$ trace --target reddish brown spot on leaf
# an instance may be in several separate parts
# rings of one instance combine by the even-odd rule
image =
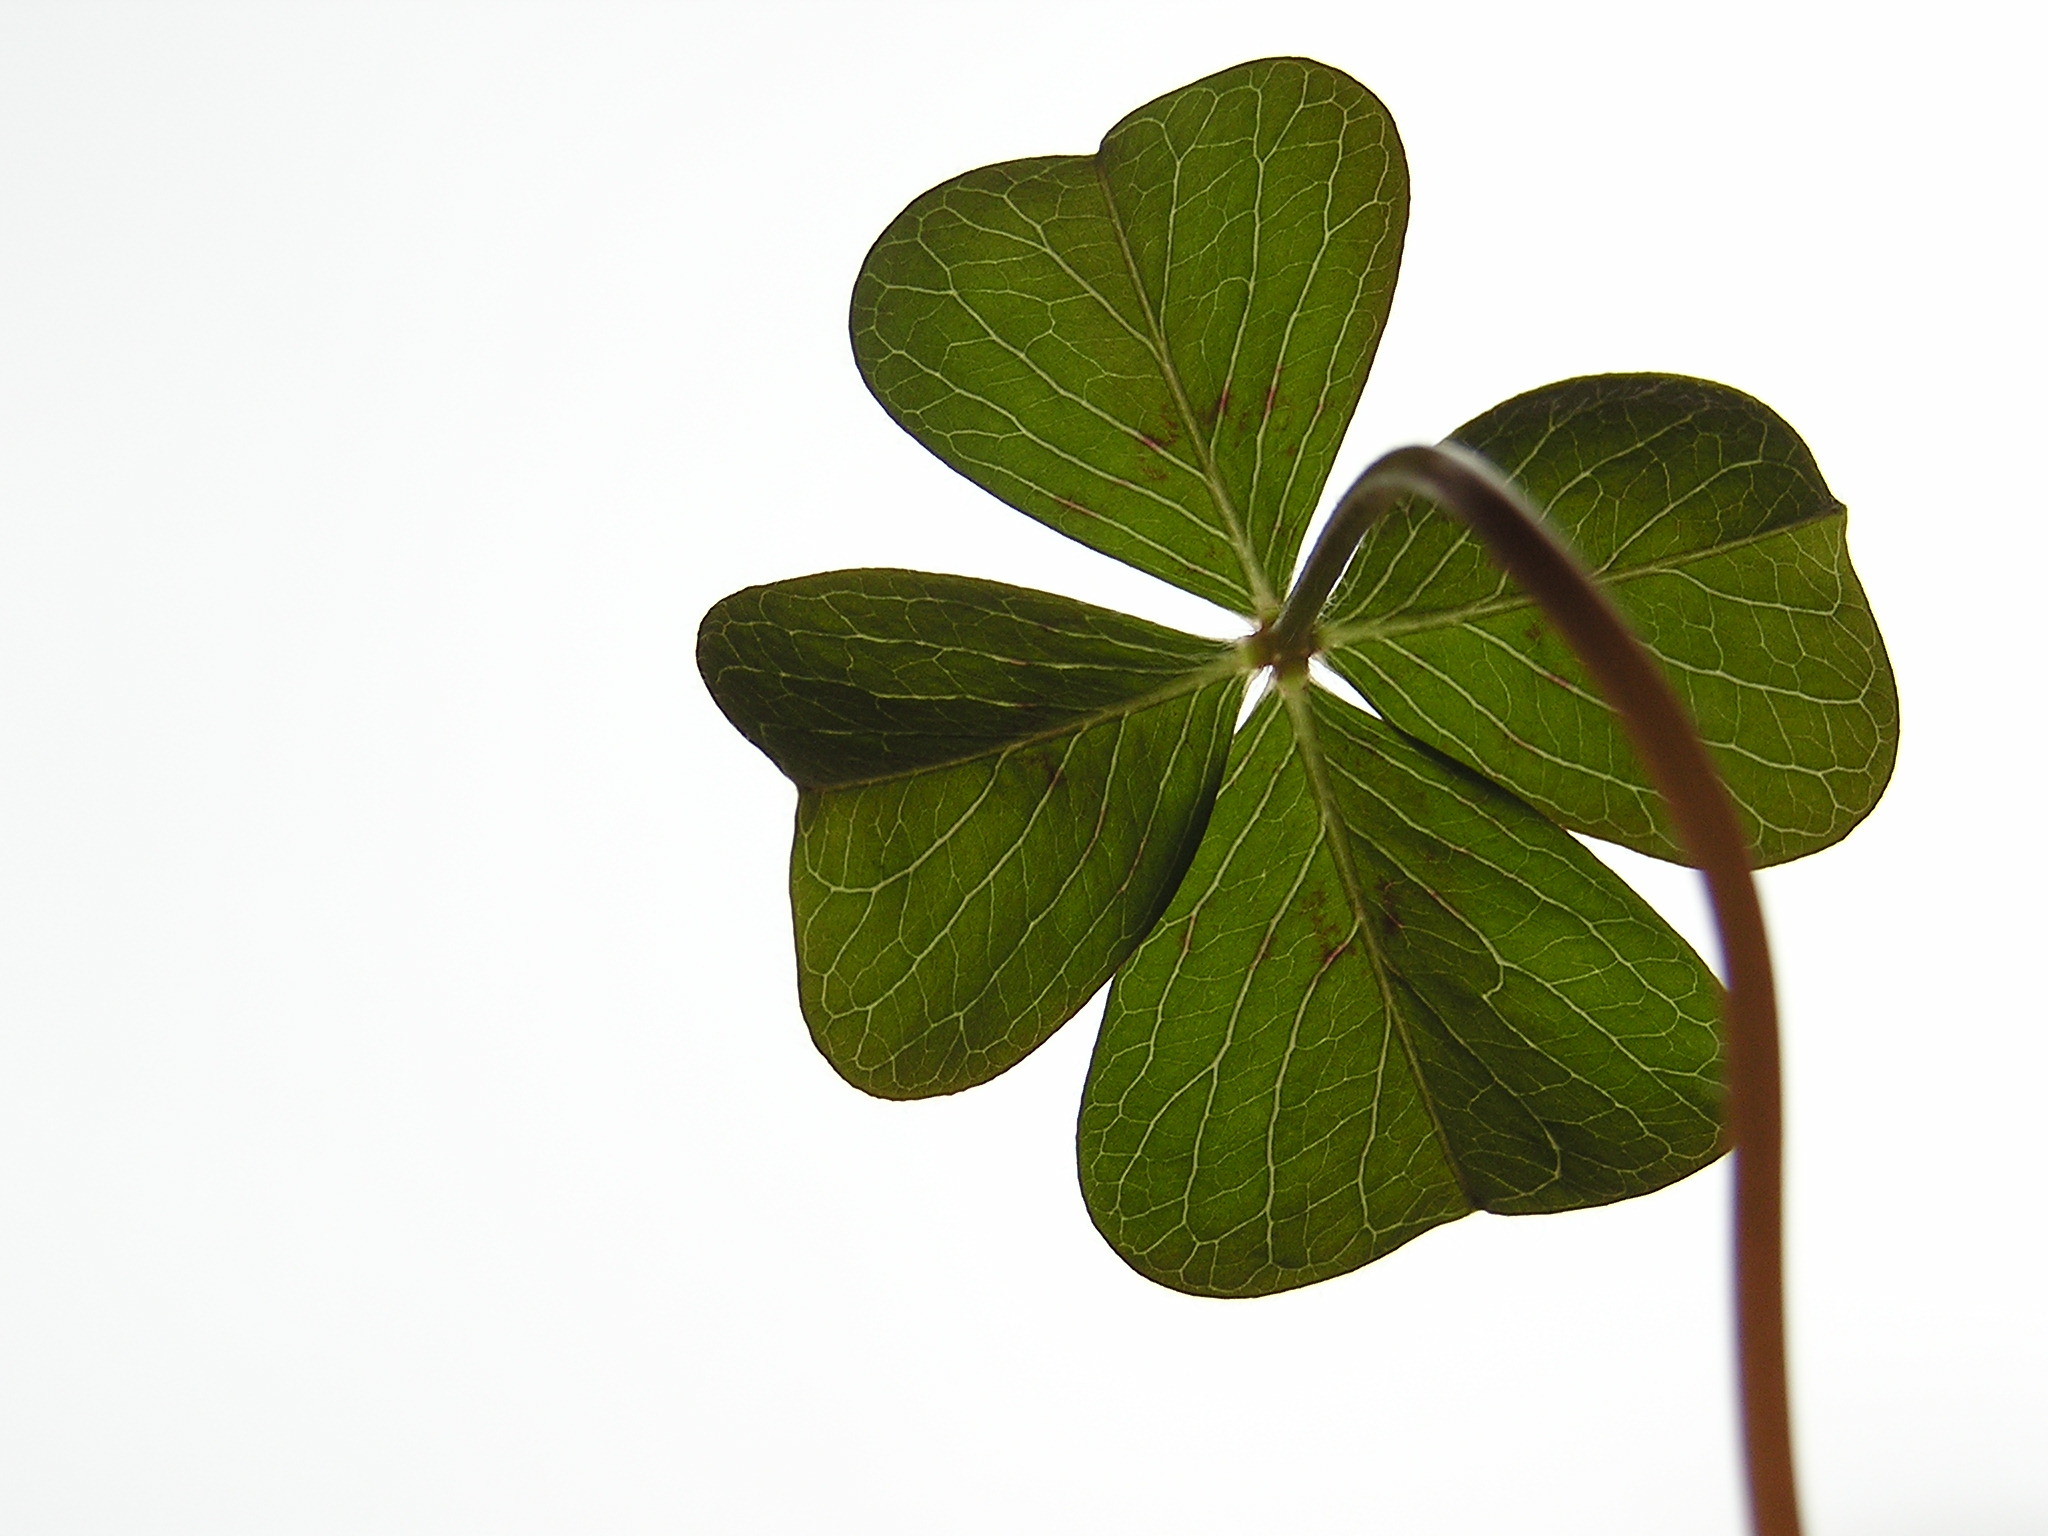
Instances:
[[[1029,760],[1043,775],[1049,788],[1058,788],[1064,783],[1064,771],[1060,755],[1049,747],[1042,747],[1030,752]]]
[[[1390,936],[1398,934],[1404,929],[1405,925],[1400,913],[1398,902],[1399,887],[1393,880],[1383,880],[1378,883],[1377,893],[1379,901],[1382,930]]]
[[[1303,893],[1302,910],[1325,953],[1342,947],[1349,937],[1331,913],[1332,903],[1326,890],[1320,885],[1312,885]]]

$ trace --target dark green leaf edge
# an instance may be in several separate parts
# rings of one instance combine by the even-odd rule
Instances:
[[[802,789],[844,788],[966,762],[1144,709],[1226,676],[1247,676],[1256,666],[1242,645],[1192,636],[1071,598],[984,579],[887,568],[860,568],[811,575],[742,589],[716,603],[700,624],[696,660],[708,690],[732,725]]]

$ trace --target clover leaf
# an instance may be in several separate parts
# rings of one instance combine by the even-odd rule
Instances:
[[[1227,754],[1245,675],[1234,650],[1078,602],[985,581],[878,570],[816,576],[734,594],[705,619],[698,649],[706,680],[729,715],[801,788],[791,875],[802,1005],[820,1049],[854,1084],[883,1097],[908,1098],[961,1090],[1010,1068],[1084,1004],[1153,925],[1196,849]]]
[[[1279,644],[1295,562],[1384,327],[1406,224],[1406,163],[1386,108],[1346,74],[1303,59],[1265,59],[1218,73],[1138,109],[1091,155],[1018,160],[969,172],[915,199],[875,243],[853,291],[853,351],[874,396],[923,445],[1007,504],[1111,556],[1246,616],[1250,640],[1204,640],[1060,597],[966,577],[856,569],[740,591],[704,618],[697,659],[716,703],[799,787],[791,877],[801,1006],[819,1049],[851,1083],[888,1098],[956,1092],[1009,1068],[1112,982],[1079,1122],[1081,1183],[1099,1230],[1140,1273],[1186,1291],[1260,1295],[1341,1274],[1466,1211],[1549,1212],[1633,1197],[1696,1171],[1723,1147],[1719,985],[1684,940],[1570,834],[1580,831],[1668,858],[1683,855],[1609,708],[1546,621],[1460,528],[1413,500],[1374,526],[1302,648]],[[1763,863],[1798,857],[1845,836],[1882,793],[1895,751],[1898,705],[1883,647],[1843,546],[1844,514],[1792,429],[1755,399],[1705,380],[1638,374],[1565,381],[1498,405],[1452,435],[1514,478],[1601,576],[1692,709]],[[1362,692],[1370,714],[1315,685],[1304,663],[1317,653]]]
[[[1741,392],[1702,380],[1640,373],[1566,380],[1505,401],[1450,435],[1503,469],[1571,542],[1665,668],[1705,735],[1741,811],[1757,863],[1777,864],[1834,844],[1871,810],[1891,775],[1898,731],[1897,699],[1882,641],[1845,549],[1845,508],[1830,494],[1806,446],[1774,412]],[[1641,767],[1576,660],[1464,528],[1412,501],[1370,530],[1325,613],[1329,663],[1368,695],[1388,721],[1489,774],[1567,827],[1664,858],[1682,857]]]

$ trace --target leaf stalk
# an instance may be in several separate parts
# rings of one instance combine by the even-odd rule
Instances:
[[[1254,653],[1284,673],[1301,668],[1321,644],[1316,621],[1366,532],[1398,499],[1417,494],[1459,517],[1546,615],[1580,659],[1617,715],[1671,816],[1675,832],[1708,885],[1728,978],[1724,1011],[1728,1108],[1735,1162],[1735,1279],[1739,1379],[1751,1520],[1755,1536],[1801,1536],[1790,1423],[1783,1298],[1781,1070],[1772,965],[1748,846],[1729,794],[1689,716],[1655,660],[1539,511],[1486,461],[1453,445],[1396,449],[1368,468],[1337,503],[1278,619],[1254,638]]]

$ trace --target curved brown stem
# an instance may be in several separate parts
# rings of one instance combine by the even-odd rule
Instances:
[[[1268,658],[1283,664],[1305,658],[1315,649],[1315,621],[1367,528],[1403,495],[1417,494],[1460,516],[1569,643],[1616,712],[1669,811],[1677,834],[1708,884],[1728,974],[1725,1010],[1728,1110],[1736,1165],[1735,1224],[1738,1362],[1750,1504],[1755,1536],[1800,1536],[1790,1425],[1782,1284],[1782,1126],[1778,1030],[1771,961],[1749,853],[1730,798],[1694,725],[1654,659],[1535,508],[1484,459],[1449,446],[1400,448],[1371,465],[1340,501],[1263,646]]]

